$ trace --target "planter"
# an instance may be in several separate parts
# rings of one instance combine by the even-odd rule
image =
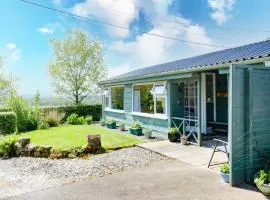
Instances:
[[[137,129],[131,128],[129,129],[131,134],[139,136],[143,135],[142,134],[142,128]]]
[[[266,184],[258,184],[256,183],[257,188],[265,195],[268,196],[270,196],[270,185]]]
[[[178,135],[174,133],[175,134],[168,133],[168,138],[170,142],[176,142],[178,137]]]
[[[114,123],[106,124],[107,128],[112,129],[116,129],[116,122],[112,122]]]
[[[221,172],[220,174],[222,178],[224,181],[225,182],[229,183],[230,181],[230,177],[229,179],[230,175],[227,173],[223,173]]]
[[[120,124],[119,127],[120,131],[125,131],[125,124]]]
[[[144,133],[145,137],[149,139],[153,138],[152,137],[152,131],[150,130],[146,130]]]
[[[100,123],[100,125],[104,127],[106,125],[104,120],[101,120]]]
[[[179,139],[181,139],[181,144],[183,145],[187,145],[187,139],[188,139],[185,135],[183,138],[183,136]]]

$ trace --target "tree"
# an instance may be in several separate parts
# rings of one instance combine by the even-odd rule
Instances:
[[[15,89],[14,88],[12,75],[9,76],[4,73],[4,68],[1,57],[0,58],[0,105],[4,101],[13,93]]]
[[[85,98],[91,94],[95,94],[98,88],[97,83],[101,80],[106,76],[106,67],[103,61],[103,49],[101,43],[98,41],[93,41],[89,40],[86,33],[82,31],[77,31],[69,33],[66,39],[62,40],[50,40],[53,47],[55,59],[49,64],[48,69],[52,82],[52,86],[57,94],[63,95],[68,97],[72,97],[73,101],[76,105],[81,103]]]

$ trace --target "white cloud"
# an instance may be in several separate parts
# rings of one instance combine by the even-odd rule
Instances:
[[[17,45],[13,43],[9,43],[5,45],[6,51],[5,55],[6,54],[5,56],[4,56],[7,63],[13,63],[20,59],[21,54],[21,50],[16,46]]]
[[[73,8],[73,12],[78,15],[87,17],[92,16],[96,17],[100,20],[106,21],[106,22],[124,27],[129,27],[130,23],[134,20],[137,15],[137,11],[136,7],[135,0],[105,0],[107,1],[101,0],[88,0],[85,2],[79,3],[74,6]],[[124,38],[128,36],[129,35],[129,31],[128,29],[124,29],[112,27],[107,27],[108,29],[108,33],[112,35],[120,38]]]
[[[111,44],[110,49],[121,53],[130,54],[135,60],[139,60],[141,65],[152,65],[171,60],[176,58],[172,55],[172,51],[178,51],[178,60],[181,55],[182,47],[185,46],[187,52],[189,47],[193,48],[196,47],[196,52],[206,52],[212,49],[209,47],[190,44],[185,44],[175,40],[170,40],[165,38],[152,36],[147,34],[142,34],[144,35],[137,36],[136,40],[132,42],[128,42],[118,41]],[[204,28],[198,25],[195,25],[190,21],[184,18],[168,15],[162,19],[165,20],[155,24],[154,28],[148,33],[155,34],[167,36],[174,38],[182,38],[187,41],[194,42],[206,43],[211,44],[212,40],[208,37]]]
[[[53,34],[54,32],[54,30],[47,27],[42,27],[37,30],[43,34]]]
[[[8,43],[7,45],[6,43],[6,47],[8,50],[12,50],[16,49],[16,45],[12,43]]]
[[[208,0],[208,4],[209,6],[212,10],[212,12],[210,16],[216,21],[219,25],[227,21],[230,17],[230,12],[233,8],[233,7],[236,2],[236,0]]]
[[[122,64],[118,65],[120,66],[113,66],[109,67],[108,72],[108,77],[113,77],[127,72],[131,70],[132,70],[132,68],[130,64],[131,63],[124,63]]]

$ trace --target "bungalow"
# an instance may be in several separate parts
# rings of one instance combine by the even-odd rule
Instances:
[[[270,40],[264,41],[184,59],[139,69],[106,80],[99,83],[105,91],[103,101],[103,118],[112,118],[120,122],[129,124],[135,121],[140,123],[145,127],[156,131],[167,137],[168,127],[178,127],[181,133],[186,132],[190,140],[200,146],[203,138],[216,132],[224,132],[228,137],[231,170],[230,177],[232,186],[251,181],[257,169],[263,165],[263,154],[270,151],[270,68]]]

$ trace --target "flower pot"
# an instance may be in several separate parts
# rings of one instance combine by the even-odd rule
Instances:
[[[139,136],[143,135],[142,134],[142,128],[138,129],[131,128],[129,129],[131,134]]]
[[[125,131],[125,124],[120,124],[119,127],[120,131]]]
[[[114,123],[106,124],[107,128],[112,129],[116,129],[116,122],[112,122]]]
[[[270,185],[266,184],[258,184],[256,183],[257,188],[265,195],[268,196],[270,196]]]
[[[229,176],[231,176],[227,173],[224,173],[220,172],[220,174],[222,178],[224,181],[225,182],[229,183],[230,181],[228,180],[230,180]]]
[[[177,138],[177,134],[174,134],[168,133],[168,138],[170,142],[176,142],[178,137]]]
[[[180,139],[181,139],[181,144],[183,145],[187,145],[187,139],[189,138],[185,137],[182,136]]]
[[[105,126],[106,125],[104,120],[101,120],[100,123],[101,126]]]

